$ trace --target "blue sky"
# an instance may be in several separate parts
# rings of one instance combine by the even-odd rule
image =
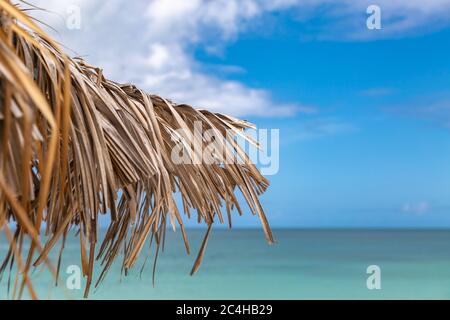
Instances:
[[[148,91],[171,97],[177,101],[236,115],[252,121],[262,128],[280,128],[280,172],[270,178],[271,186],[262,200],[271,224],[275,227],[450,227],[450,36],[450,1],[442,0],[424,1],[296,1],[292,0],[206,1],[113,1],[76,0],[72,1],[31,1],[57,14],[36,14],[58,30],[56,36],[74,52],[93,64],[103,67],[106,75],[118,81],[136,83]],[[366,7],[373,2],[381,7],[382,30],[366,29]],[[69,30],[62,20],[72,13],[70,5],[79,6],[82,20],[81,29]],[[235,220],[236,226],[258,226],[257,218],[248,216]]]
[[[245,65],[246,72],[239,77],[252,85],[271,88],[274,101],[298,101],[318,109],[316,113],[277,119],[249,118],[263,127],[280,127],[281,161],[279,174],[271,178],[272,186],[264,199],[269,213],[274,213],[273,224],[311,226],[406,226],[450,226],[450,94],[448,87],[450,80],[450,65],[448,57],[450,50],[450,29],[425,35],[370,41],[300,41],[295,33],[296,23],[290,23],[290,32],[263,39],[253,34],[229,47],[224,62]]]

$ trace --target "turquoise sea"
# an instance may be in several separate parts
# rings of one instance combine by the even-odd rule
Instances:
[[[90,299],[450,299],[450,230],[332,230],[274,229],[277,244],[268,246],[261,231],[237,229],[231,230],[213,230],[201,268],[193,277],[189,274],[205,230],[191,229],[188,233],[192,252],[190,256],[185,253],[180,234],[168,230],[165,251],[159,256],[158,261],[155,287],[152,286],[152,256],[140,277],[139,273],[143,258],[127,277],[121,276],[119,262],[114,265],[102,286],[91,292]],[[32,274],[33,282],[41,299],[78,299],[82,297],[82,290],[69,290],[65,288],[66,270],[69,265],[79,265],[79,250],[77,238],[71,237],[66,246],[67,250],[63,256],[60,286],[56,288],[52,285],[47,271],[39,269]],[[369,265],[378,265],[381,271],[381,289],[368,290],[366,283],[369,274],[365,271]],[[0,299],[7,299],[7,272],[0,284]],[[2,258],[6,252],[6,241],[2,234],[0,238],[0,254]]]

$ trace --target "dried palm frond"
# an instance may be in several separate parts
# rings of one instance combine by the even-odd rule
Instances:
[[[190,218],[192,210],[196,213],[198,221],[208,226],[206,235],[191,273],[199,267],[213,223],[218,219],[223,223],[222,208],[226,208],[228,221],[231,228],[231,212],[235,207],[241,215],[241,207],[237,199],[237,192],[241,192],[252,213],[259,216],[267,239],[271,244],[273,237],[258,197],[268,186],[268,181],[260,173],[234,138],[226,134],[242,135],[244,130],[253,127],[250,123],[221,114],[195,109],[187,105],[178,105],[158,96],[148,94],[132,85],[121,85],[105,78],[100,69],[91,66],[79,59],[72,59],[62,52],[58,44],[48,36],[22,11],[8,1],[0,0],[0,228],[4,230],[10,243],[10,249],[0,269],[0,273],[14,261],[20,270],[16,278],[14,290],[20,298],[26,286],[32,298],[36,297],[28,273],[32,267],[45,262],[55,275],[59,271],[48,260],[49,253],[61,239],[60,258],[68,230],[73,227],[78,230],[82,271],[87,278],[85,293],[87,297],[91,285],[95,260],[100,260],[103,268],[97,283],[101,282],[115,258],[123,252],[122,270],[132,268],[148,237],[154,239],[156,253],[163,241],[167,224],[181,229],[187,252],[189,247],[181,215],[174,199],[174,194],[180,194],[184,213]],[[239,160],[232,163],[174,163],[170,153],[180,143],[189,147],[194,143],[206,144],[206,137],[194,142],[195,125],[198,121],[205,130],[213,129],[225,139],[217,141],[229,155]],[[98,249],[99,214],[110,215],[110,224]],[[25,239],[31,239],[31,246],[25,248]],[[195,150],[189,157],[194,158],[199,156]],[[10,229],[11,222],[15,222],[15,230]]]

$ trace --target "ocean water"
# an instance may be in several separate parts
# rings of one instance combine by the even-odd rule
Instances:
[[[204,230],[190,229],[188,233],[192,254],[186,255],[180,234],[168,230],[165,250],[158,258],[155,287],[152,283],[152,255],[140,277],[140,270],[144,256],[127,277],[120,274],[120,263],[115,263],[101,287],[91,291],[90,299],[450,299],[450,230],[298,230],[274,229],[277,244],[268,246],[260,230],[213,230],[201,268],[193,277],[189,275],[204,233]],[[41,299],[78,299],[82,297],[83,290],[68,290],[65,285],[68,265],[79,265],[79,250],[77,238],[70,237],[62,261],[60,286],[54,287],[45,268],[37,269],[32,276],[33,283]],[[368,290],[366,283],[368,276],[367,267],[371,265],[378,265],[381,271],[381,289]],[[7,272],[0,284],[0,299],[7,298]],[[6,241],[2,235],[0,241],[0,258],[6,253]],[[100,267],[96,264],[97,275]]]

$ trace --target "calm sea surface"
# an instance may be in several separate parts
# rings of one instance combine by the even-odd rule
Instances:
[[[277,241],[276,245],[268,246],[260,230],[213,230],[202,265],[198,273],[191,277],[189,273],[202,239],[204,230],[188,230],[192,253],[189,257],[185,252],[180,234],[168,230],[165,251],[159,255],[155,287],[152,286],[152,255],[147,263],[141,277],[140,272],[144,257],[126,278],[120,274],[120,263],[114,264],[102,286],[91,292],[90,299],[397,299],[450,299],[450,231],[380,230],[274,230]],[[38,269],[31,275],[40,299],[80,299],[83,290],[67,290],[65,284],[68,275],[66,271],[69,265],[79,265],[79,249],[77,238],[70,237],[63,256],[60,286],[56,288],[52,285],[48,273],[43,269]],[[366,283],[367,277],[366,268],[371,265],[378,265],[381,270],[381,290],[368,290]],[[5,273],[0,284],[0,299],[7,298],[8,273]],[[4,257],[7,247],[5,237],[0,235],[0,257]]]

